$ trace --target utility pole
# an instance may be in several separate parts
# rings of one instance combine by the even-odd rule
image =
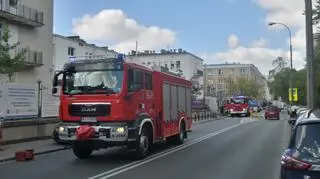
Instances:
[[[314,81],[315,83],[314,76],[313,64],[314,54],[313,35],[313,30],[312,13],[313,9],[312,8],[312,0],[305,0],[305,12],[306,32],[306,41],[307,69],[307,101],[308,107],[312,109],[315,108],[315,88]]]
[[[202,79],[204,79],[203,84],[203,99],[205,102],[205,97],[207,93],[207,65],[205,62],[204,67],[204,73],[203,74],[204,78]]]

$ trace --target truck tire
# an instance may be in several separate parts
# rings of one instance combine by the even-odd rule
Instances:
[[[143,159],[147,157],[150,153],[151,145],[151,137],[150,130],[145,126],[143,126],[141,133],[141,135],[139,135],[137,140],[136,143],[136,150],[135,148],[136,157],[139,159]]]
[[[178,145],[180,145],[184,143],[185,135],[186,132],[185,127],[185,123],[183,122],[181,122],[179,133],[179,134],[174,137],[174,143]]]
[[[87,146],[86,143],[78,142],[74,142],[72,146],[72,149],[75,156],[80,159],[85,159],[90,157],[93,151],[93,149]]]

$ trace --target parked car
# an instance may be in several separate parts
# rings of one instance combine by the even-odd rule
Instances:
[[[276,106],[270,106],[266,108],[265,113],[265,119],[269,120],[272,119],[279,120],[280,118],[280,111],[278,107]]]
[[[319,133],[320,129],[320,110],[316,110],[314,111],[310,110],[298,119],[295,124],[292,130],[291,137],[287,148],[282,156],[281,161],[281,166],[280,179],[303,179],[307,178],[312,179],[316,179],[320,178],[320,150],[319,152],[320,137]]]

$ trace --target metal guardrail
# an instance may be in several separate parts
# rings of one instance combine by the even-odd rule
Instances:
[[[217,118],[217,114],[213,112],[207,111],[202,111],[198,112],[193,112],[192,115],[192,120],[196,122],[201,121],[208,120],[213,118]]]

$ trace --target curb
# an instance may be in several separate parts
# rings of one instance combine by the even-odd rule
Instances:
[[[44,151],[36,152],[33,154],[37,155],[41,155],[45,154],[52,153],[56,152],[70,149],[72,147],[66,146],[65,147],[53,149],[46,150]],[[0,159],[0,163],[11,161],[15,160],[15,159],[14,155],[13,157],[8,157]]]

